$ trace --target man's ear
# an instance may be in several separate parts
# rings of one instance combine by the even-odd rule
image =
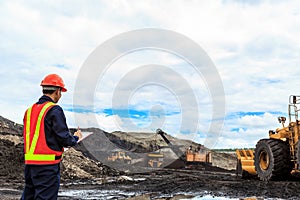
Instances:
[[[58,95],[59,95],[59,89],[57,89],[56,91],[55,89],[55,94]]]

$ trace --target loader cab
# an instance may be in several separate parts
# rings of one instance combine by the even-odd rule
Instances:
[[[289,98],[289,105],[288,109],[289,117],[289,123],[291,123],[293,121],[297,122],[298,120],[298,113],[300,109],[298,109],[298,105],[300,104],[300,96],[291,95]],[[292,119],[293,118],[295,119]]]

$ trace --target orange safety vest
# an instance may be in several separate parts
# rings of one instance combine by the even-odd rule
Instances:
[[[44,128],[44,119],[49,109],[56,105],[55,103],[51,102],[47,102],[42,104],[35,104],[28,109],[25,113],[24,120],[24,128],[23,132],[24,140],[24,144],[25,164],[46,165],[51,164],[55,164],[59,163],[62,159],[63,147],[61,151],[56,151],[49,148],[46,142],[46,138]]]

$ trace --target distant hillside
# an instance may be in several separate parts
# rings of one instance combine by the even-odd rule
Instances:
[[[122,148],[124,148],[131,151],[142,152],[149,152],[164,148],[168,148],[168,146],[166,142],[162,139],[162,137],[154,132],[150,133],[142,132],[126,132],[116,131],[107,135],[110,139],[113,142],[117,144]],[[166,132],[166,136],[169,141],[175,146],[179,146],[182,151],[184,152],[188,147],[192,146],[193,150],[200,146],[203,148],[207,149],[202,145],[194,142],[190,140],[185,140],[176,138],[167,133]]]

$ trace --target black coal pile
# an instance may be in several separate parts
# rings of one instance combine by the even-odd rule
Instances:
[[[5,118],[1,116],[0,117],[0,134],[3,135],[9,135],[18,136],[22,136],[23,126],[23,125],[18,124]]]
[[[20,144],[15,144],[14,142],[4,139],[0,139],[0,178],[1,182],[12,182],[10,183],[18,182],[22,180],[23,180],[23,165],[24,161],[23,156],[23,144],[19,143]]]

